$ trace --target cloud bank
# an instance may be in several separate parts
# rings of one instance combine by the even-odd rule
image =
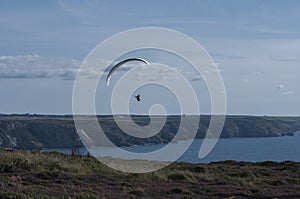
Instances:
[[[70,60],[64,60],[56,61],[47,59],[43,57],[38,56],[37,54],[32,54],[34,55],[29,54],[29,55],[5,56],[0,56],[0,78],[55,78],[59,78],[68,80],[70,79],[74,79],[77,71],[80,65],[80,61],[74,59]]]
[[[75,80],[77,72],[81,71],[81,76],[87,79],[98,78],[97,74],[99,72],[97,67],[90,67],[84,70],[80,69],[81,61],[73,59],[69,60],[52,60],[48,58],[40,56],[36,54],[29,54],[27,55],[5,56],[0,56],[0,78],[12,79],[13,78],[23,79],[28,78],[56,78],[66,80]],[[173,81],[179,78],[173,74],[171,68],[167,70],[165,68],[160,70],[160,66],[154,63],[151,64],[151,68],[142,64],[136,63],[129,63],[117,69],[116,73],[125,73],[130,70],[134,68],[137,72],[135,78],[145,78],[143,71],[147,70],[148,77],[156,79],[160,79]],[[203,79],[198,75],[191,71],[187,71],[182,67],[176,67],[172,69],[186,76],[186,78],[192,81],[198,81]],[[113,62],[106,60],[98,60],[109,67],[104,71],[105,75],[112,67],[112,66],[118,62]],[[213,72],[221,72],[219,71],[210,71]],[[110,65],[108,64],[113,63]]]

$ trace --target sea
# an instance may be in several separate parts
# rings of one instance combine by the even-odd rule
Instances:
[[[200,159],[198,155],[203,139],[195,139],[183,155],[176,160],[177,162],[200,163],[206,163],[229,160],[253,162],[271,161],[275,161],[279,162],[284,161],[293,161],[300,162],[300,132],[296,132],[293,136],[271,137],[240,138],[220,138],[211,152],[204,158]],[[107,156],[117,158],[133,159],[135,158],[121,156],[118,149],[110,147],[98,147],[92,149],[93,156]],[[165,144],[158,144],[154,145],[146,145],[140,146],[120,147],[124,150],[136,153],[144,153],[156,151],[165,146]],[[67,154],[71,154],[71,148],[45,148],[41,151],[48,152],[52,152],[54,151]],[[171,151],[182,150],[183,146],[189,141],[180,141],[175,143],[170,143],[170,147]],[[159,156],[150,158],[146,157],[144,159],[162,161],[170,161],[167,156]],[[83,155],[89,154],[87,148],[80,148],[79,153]]]

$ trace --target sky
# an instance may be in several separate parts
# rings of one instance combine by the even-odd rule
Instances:
[[[220,69],[226,90],[228,114],[267,115],[300,115],[300,77],[300,2],[295,0],[282,1],[278,0],[252,0],[244,1],[232,0],[224,1],[220,0],[156,1],[139,1],[135,0],[125,1],[104,0],[98,1],[91,0],[83,1],[46,1],[30,0],[26,1],[2,0],[0,6],[0,113],[32,113],[55,114],[72,114],[72,92],[74,79],[82,61],[97,44],[107,38],[122,31],[134,28],[147,27],[159,27],[170,28],[181,32],[193,38],[205,48]],[[202,106],[205,107],[210,103],[202,99]],[[101,94],[97,101],[101,111]],[[202,113],[209,113],[209,109],[204,108]]]

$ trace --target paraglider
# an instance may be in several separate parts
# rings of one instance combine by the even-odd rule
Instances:
[[[139,93],[138,95],[134,96],[137,100],[138,101],[140,101],[141,100],[140,95]]]
[[[126,59],[118,63],[114,66],[112,68],[109,72],[106,79],[106,85],[109,86],[110,79],[114,71],[122,65],[128,62],[135,61],[139,61],[144,63],[148,65],[149,65],[149,62],[147,60],[140,58],[128,58],[130,59]]]

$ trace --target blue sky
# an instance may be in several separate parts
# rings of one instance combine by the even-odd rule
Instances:
[[[221,70],[227,92],[228,114],[282,115],[300,115],[300,91],[299,87],[300,61],[300,2],[295,0],[255,1],[216,1],[212,0],[202,1],[67,1],[7,1],[0,2],[0,108],[1,113],[71,113],[73,80],[81,62],[98,43],[112,35],[128,29],[147,26],[155,26],[175,29],[192,37],[205,47]]]

